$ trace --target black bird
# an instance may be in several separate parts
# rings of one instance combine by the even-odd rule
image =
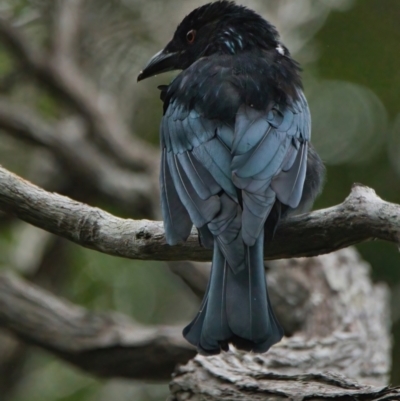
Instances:
[[[197,227],[201,244],[207,248],[213,248],[211,276],[199,313],[183,332],[184,337],[204,355],[217,354],[231,343],[238,348],[263,353],[282,339],[283,331],[275,317],[267,293],[263,257],[264,242],[270,240],[281,217],[290,213],[306,211],[312,204],[321,187],[324,169],[320,159],[310,144],[311,121],[308,105],[303,93],[298,64],[291,57],[288,50],[279,40],[279,35],[273,26],[253,11],[229,1],[217,1],[195,9],[179,25],[172,39],[165,48],[152,58],[138,77],[138,81],[169,70],[183,70],[169,85],[160,87],[164,113],[161,124],[161,144],[162,156],[160,178],[162,210],[167,243],[171,245],[187,240],[193,224]]]

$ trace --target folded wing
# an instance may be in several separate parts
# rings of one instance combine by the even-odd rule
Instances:
[[[236,113],[235,126],[231,127],[215,119],[208,119],[195,110],[188,110],[175,100],[170,103],[162,121],[161,131],[162,135],[161,200],[166,232],[167,242],[172,245],[189,237],[192,223],[198,228],[203,243],[211,247],[212,235],[216,238],[226,259],[234,271],[243,265],[244,251],[242,242],[249,247],[254,245],[276,200],[291,208],[296,208],[301,200],[307,165],[308,142],[310,138],[310,117],[307,104],[303,94],[299,92],[299,99],[290,107],[273,106],[267,111],[260,111],[243,104]],[[232,242],[238,246],[232,248]]]
[[[232,156],[231,166],[233,181],[236,187],[241,189],[243,204],[242,227],[242,234],[245,244],[250,246],[254,245],[276,200],[292,208],[297,208],[301,198],[306,174],[308,142],[310,138],[310,117],[308,107],[304,95],[300,92],[299,99],[290,107],[281,108],[275,105],[267,112],[256,110],[246,105],[241,106],[237,113],[234,136],[231,150]]]

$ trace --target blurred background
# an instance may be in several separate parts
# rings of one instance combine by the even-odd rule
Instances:
[[[158,124],[162,114],[157,85],[168,83],[174,74],[167,74],[136,84],[136,76],[146,61],[170,39],[177,24],[192,9],[208,2],[195,0],[84,0],[77,3],[73,20],[62,17],[66,0],[0,0],[0,16],[9,20],[22,36],[21,42],[32,49],[32,54],[59,58],[65,67],[65,76],[76,77],[76,91],[71,95],[60,82],[55,84],[41,76],[29,60],[21,60],[5,34],[0,35],[0,165],[47,189],[102,208],[120,216],[136,218],[159,218],[158,201],[150,206],[143,193],[156,181],[150,167],[152,158],[157,171]],[[304,84],[313,119],[313,141],[327,167],[327,179],[324,191],[314,208],[327,207],[341,202],[349,194],[352,183],[359,182],[372,187],[385,200],[400,203],[400,2],[396,0],[244,0],[240,3],[256,10],[278,27],[283,41],[303,67]],[[126,260],[106,256],[77,246],[5,215],[0,214],[0,269],[16,271],[28,279],[76,303],[95,310],[117,310],[144,324],[185,324],[197,310],[198,300],[182,279],[161,263]],[[168,384],[151,384],[120,380],[103,381],[89,376],[63,363],[43,351],[25,346],[4,333],[0,333],[0,401],[23,401],[166,400]],[[358,250],[371,265],[374,280],[387,282],[392,290],[393,340],[393,366],[391,384],[400,386],[400,256],[397,247],[377,241],[359,245]],[[108,158],[110,170],[88,173],[78,172],[86,167],[78,154],[66,155],[71,132],[83,132]],[[148,141],[156,150],[143,155],[144,171],[128,159],[132,154],[123,154],[123,141],[111,151],[106,135],[123,131],[127,141],[132,138],[141,146]],[[147,181],[130,186],[130,171],[148,176]],[[48,128],[55,132],[51,142],[38,134]],[[20,118],[4,123],[4,115],[15,113]],[[69,43],[60,35],[72,27]],[[122,155],[119,161],[114,157],[120,150]],[[135,201],[130,202],[130,192],[135,194]],[[24,121],[29,127],[24,134]],[[94,157],[101,165],[103,159]]]

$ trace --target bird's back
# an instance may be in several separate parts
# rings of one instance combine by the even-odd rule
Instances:
[[[164,49],[153,57],[137,79],[143,79],[157,73],[173,69],[183,70],[169,86],[162,87],[161,97],[164,103],[164,113],[161,124],[161,144],[162,156],[160,178],[162,211],[167,242],[171,245],[187,240],[193,224],[197,227],[201,244],[214,249],[210,281],[199,312],[193,321],[184,330],[184,337],[205,355],[218,353],[232,343],[238,347],[256,352],[264,352],[281,339],[283,333],[273,313],[266,288],[263,257],[264,240],[270,240],[283,213],[302,209],[312,203],[321,186],[323,166],[310,144],[311,122],[308,106],[302,90],[298,66],[281,42],[275,28],[255,12],[229,1],[217,1],[198,8],[188,15],[177,28],[173,38]]]

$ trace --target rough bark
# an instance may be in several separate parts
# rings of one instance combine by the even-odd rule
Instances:
[[[234,351],[209,358],[197,356],[186,365],[177,369],[170,389],[176,400],[197,399],[213,400],[218,399],[265,399],[266,394],[282,397],[270,399],[290,399],[294,394],[319,396],[323,391],[330,396],[365,394],[383,394],[390,367],[390,349],[388,301],[388,291],[385,285],[372,285],[369,276],[369,266],[360,260],[355,250],[348,249],[316,258],[270,262],[268,270],[268,280],[271,300],[288,336],[266,354],[256,355]],[[176,365],[186,363],[195,356],[195,350],[182,339],[180,327],[147,327],[140,325],[119,314],[88,311],[11,275],[0,275],[0,325],[28,343],[36,345],[88,372],[103,377],[123,377],[158,380],[167,380]]]
[[[206,261],[211,259],[211,252],[199,246],[197,234],[194,229],[186,242],[172,247],[166,244],[162,223],[145,220],[134,220],[118,218],[100,209],[83,204],[57,194],[49,193],[0,167],[0,209],[14,214],[20,219],[88,248],[112,255],[135,259],[150,260],[181,260]],[[362,185],[354,185],[350,194],[343,203],[330,208],[286,219],[282,221],[273,240],[265,246],[265,259],[276,259],[305,256],[313,256],[328,253],[361,242],[376,239],[381,239],[400,245],[400,206],[384,201],[376,195],[375,191]]]
[[[171,400],[177,401],[190,400],[304,400],[400,400],[400,390],[386,387],[390,365],[390,337],[388,309],[388,289],[383,285],[372,285],[369,276],[369,266],[361,261],[354,250],[348,249],[316,258],[271,262],[268,278],[270,290],[275,289],[272,299],[279,318],[286,314],[288,321],[296,320],[301,322],[291,337],[287,337],[263,355],[244,353],[233,350],[215,357],[197,356],[185,366],[178,368],[171,384]]]

